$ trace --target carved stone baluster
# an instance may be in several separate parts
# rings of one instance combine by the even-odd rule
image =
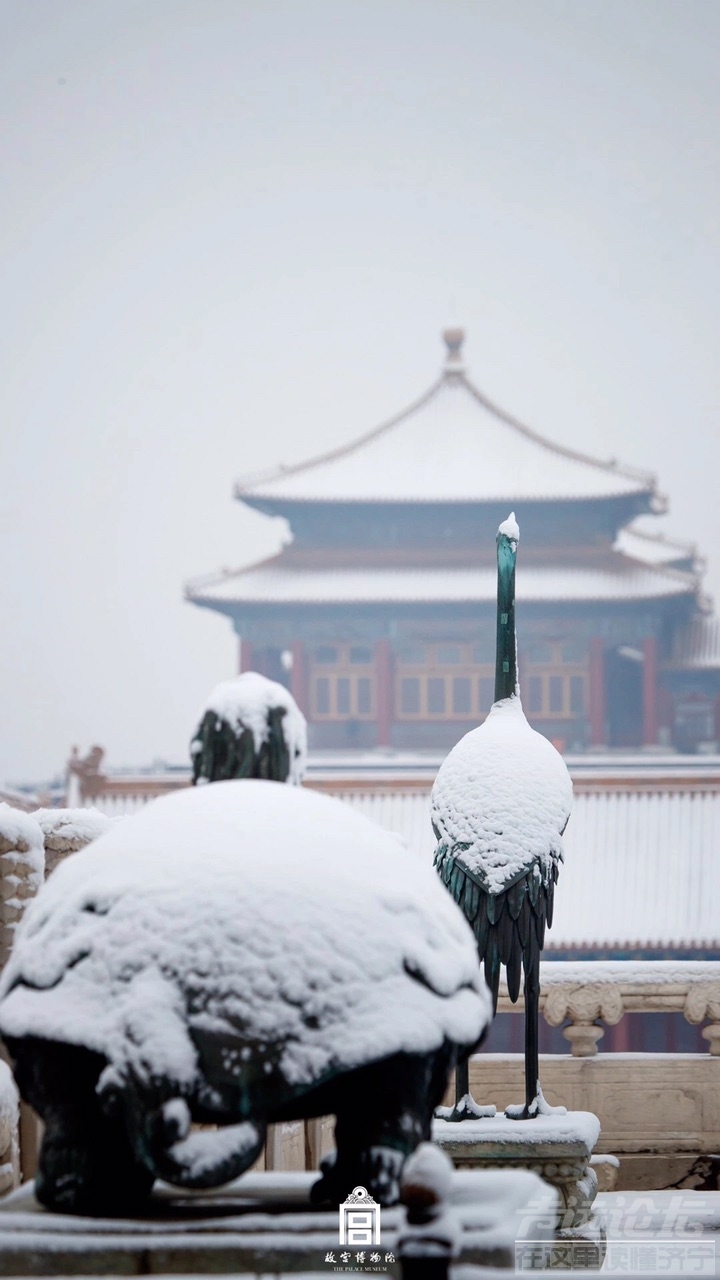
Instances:
[[[568,1016],[571,1020],[571,1025],[563,1029],[562,1035],[571,1043],[572,1056],[587,1057],[597,1055],[597,1044],[604,1034],[604,1027],[595,1025],[597,1019],[602,1018],[607,1025],[614,1025],[620,1021],[624,1012],[621,991],[607,983],[584,986],[569,984],[553,986],[548,989],[544,1007],[544,1016],[550,1026],[560,1026]]]
[[[5,965],[11,952],[16,929],[28,902],[36,893],[43,881],[44,867],[43,833],[38,823],[29,815],[2,803],[0,807],[0,969]],[[20,1125],[19,1132],[13,1117],[11,1142],[0,1141],[0,1165],[6,1172],[5,1184],[0,1177],[0,1194],[18,1180],[18,1157],[21,1164],[23,1178],[33,1177],[36,1166],[37,1134],[37,1120],[32,1110],[24,1102],[20,1108]],[[5,1063],[0,1063],[0,1068],[5,1069]]]
[[[0,803],[0,967],[4,966],[11,950],[15,932],[28,900],[34,896],[43,880],[44,861],[43,836],[38,824],[30,815]]]
[[[700,1024],[706,1017],[711,1020],[710,1025],[704,1028],[700,1034],[709,1042],[711,1056],[720,1056],[720,982],[701,982],[690,986],[685,1001],[683,1012],[686,1020],[695,1025]]]

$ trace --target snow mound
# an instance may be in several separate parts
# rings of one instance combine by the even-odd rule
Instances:
[[[306,721],[294,698],[284,686],[255,672],[245,672],[237,677],[220,683],[213,689],[201,711],[200,721],[209,710],[226,722],[237,732],[249,727],[252,731],[256,753],[268,739],[268,717],[271,710],[279,707],[285,711],[282,722],[283,733],[290,757],[291,771],[288,781],[297,784],[301,782],[307,766],[307,728]]]
[[[114,1078],[168,1076],[187,1097],[201,1081],[203,1045],[221,1047],[222,1068],[234,1082],[257,1079],[258,1071],[277,1072],[294,1087],[314,1083],[336,1068],[348,1069],[399,1051],[426,1053],[449,1041],[474,1046],[491,1015],[490,997],[480,972],[472,932],[431,867],[422,865],[390,834],[333,798],[271,782],[245,779],[180,791],[152,802],[61,864],[28,909],[0,983],[0,1033],[8,1037],[32,1035],[83,1045],[106,1056]]]
[[[442,764],[433,787],[431,802],[432,822],[440,840],[452,847],[463,846],[462,861],[479,877],[488,893],[499,894],[534,864],[546,884],[553,864],[562,859],[562,834],[572,809],[572,781],[562,757],[548,740],[529,726],[517,695],[494,704],[484,723],[461,738]]]

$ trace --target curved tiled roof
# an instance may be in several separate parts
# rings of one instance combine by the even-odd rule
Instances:
[[[186,587],[186,597],[196,603],[220,606],[236,604],[408,603],[423,602],[496,602],[497,574],[493,565],[404,567],[392,566],[365,567],[353,565],[332,568],[296,566],[290,556],[282,555],[234,573],[223,574]],[[524,602],[635,600],[697,594],[699,580],[692,574],[667,568],[639,564],[618,555],[609,556],[595,565],[573,563],[550,566],[524,563],[518,566],[517,579],[518,599]]]
[[[720,619],[710,615],[692,618],[687,625],[677,631],[674,637],[671,658],[665,665],[674,669],[687,670],[720,670]]]
[[[452,348],[444,373],[423,397],[392,419],[350,443],[305,462],[239,481],[235,496],[250,503],[325,502],[508,502],[605,498],[646,494],[649,506],[661,504],[653,476],[592,458],[576,450],[552,443],[497,406],[472,384],[459,361],[459,346]]]
[[[694,568],[696,572],[701,572],[705,564],[698,555],[696,544],[671,539],[662,533],[647,530],[634,522],[619,531],[614,545],[615,549],[632,558],[648,564],[685,566]]]

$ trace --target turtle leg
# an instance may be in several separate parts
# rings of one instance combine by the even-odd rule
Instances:
[[[400,1054],[360,1069],[338,1080],[335,1103],[337,1152],[321,1164],[322,1179],[312,1188],[311,1197],[315,1203],[340,1204],[356,1186],[363,1186],[380,1205],[389,1205],[398,1202],[400,1174],[405,1160],[420,1142],[429,1140],[434,1109],[441,1101],[455,1056],[455,1046],[446,1043],[437,1051],[424,1055]]]
[[[82,1048],[28,1037],[12,1046],[16,1077],[21,1094],[43,1119],[44,1129],[35,1184],[36,1199],[54,1212],[109,1216],[138,1211],[149,1195],[155,1177],[134,1154],[122,1116],[110,1116],[105,1113],[96,1092],[97,1079],[106,1062],[101,1056]]]
[[[136,1146],[155,1175],[177,1186],[199,1189],[216,1187],[237,1178],[249,1169],[261,1153],[265,1141],[267,1125],[265,1120],[260,1118],[209,1130],[192,1130],[190,1109],[183,1098],[174,1098],[152,1111],[135,1102],[138,1113],[130,1122]]]

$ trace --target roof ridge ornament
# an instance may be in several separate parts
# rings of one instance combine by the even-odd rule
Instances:
[[[462,355],[462,348],[465,337],[465,331],[458,327],[452,327],[444,330],[442,336],[447,348],[445,368],[445,376],[463,373],[465,368]]]
[[[635,495],[644,500],[636,512],[664,513],[668,502],[657,492],[655,476],[624,466],[611,466],[572,447],[551,441],[500,407],[476,387],[468,375],[461,355],[466,332],[459,328],[447,328],[443,335],[447,350],[446,363],[434,384],[412,404],[363,435],[301,462],[244,477],[235,484],[234,496],[250,505],[257,504],[267,514],[287,514],[277,506],[286,502],[437,502],[502,501],[503,506],[532,496],[533,500],[606,499]],[[446,480],[446,492],[440,496],[434,471],[424,465],[424,448],[408,443],[407,456],[379,466],[366,465],[365,449],[382,441],[387,444],[395,428],[402,428],[412,419],[428,411],[434,425],[420,428],[419,440],[431,433],[435,447],[437,431],[446,429],[435,421],[450,406],[444,392],[451,390],[466,394],[453,396],[452,409],[466,410],[465,397],[472,399],[497,421],[491,424],[477,419],[486,436],[492,431],[493,458],[501,451],[496,429],[499,422],[544,453],[531,458],[525,470],[524,491],[489,492],[491,483],[483,468],[469,468],[464,451],[457,459],[457,483]],[[567,466],[557,482],[548,477],[549,460],[563,460],[592,468],[599,481],[594,485],[587,473],[577,478]],[[413,456],[423,460],[417,476],[413,477]],[[516,450],[518,438],[505,442],[507,450]],[[500,480],[496,474],[492,482],[497,491]],[[468,433],[453,433],[460,442]],[[315,472],[306,485],[301,478]]]

